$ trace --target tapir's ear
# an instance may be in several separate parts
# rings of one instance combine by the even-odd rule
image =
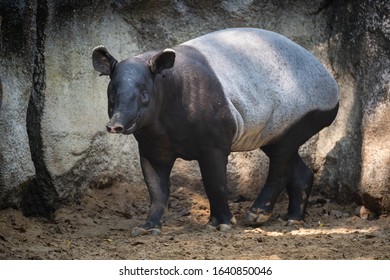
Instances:
[[[165,50],[157,54],[151,58],[148,62],[150,69],[152,73],[157,74],[161,73],[162,70],[172,68],[174,64],[175,60],[175,51],[171,49],[165,49]]]
[[[104,46],[98,46],[93,49],[92,59],[93,65],[93,66],[95,70],[101,73],[100,75],[110,75],[117,61],[107,50]]]

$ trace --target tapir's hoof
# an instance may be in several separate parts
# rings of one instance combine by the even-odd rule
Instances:
[[[247,214],[246,218],[250,225],[251,224],[256,225],[264,223],[270,218],[271,214],[272,213],[267,213],[260,211],[257,213],[255,213],[251,211],[250,210]]]
[[[237,221],[234,216],[233,216],[230,221],[230,224],[220,224],[216,226],[213,226],[212,223],[209,223],[207,226],[208,229],[213,231],[216,230],[220,231],[221,232],[227,232],[231,230],[233,224],[234,226],[237,222]]]
[[[156,236],[161,234],[161,230],[157,228],[148,229],[140,228],[142,227],[137,227],[133,229],[131,235],[134,236],[151,235]]]
[[[219,230],[221,232],[227,232],[231,230],[232,226],[233,225],[227,224],[219,224],[221,225],[217,226],[217,230]]]
[[[232,226],[231,224],[221,224],[217,226],[214,226],[210,224],[209,225],[208,223],[207,228],[209,231],[214,231],[227,232],[231,230]]]
[[[290,226],[303,226],[304,224],[304,220],[288,219],[287,222],[287,224],[285,225]]]

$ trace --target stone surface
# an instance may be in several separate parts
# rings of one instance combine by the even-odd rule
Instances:
[[[281,33],[311,51],[337,79],[341,93],[340,111],[333,125],[322,131],[300,149],[304,159],[315,170],[315,185],[312,191],[344,203],[353,201],[364,203],[367,208],[381,212],[389,210],[390,167],[389,84],[389,35],[390,31],[389,2],[385,0],[359,1],[304,0],[294,1],[248,0],[194,1],[184,0],[170,1],[112,0],[108,1],[78,0],[48,1],[44,0],[0,1],[0,90],[0,207],[21,207],[26,214],[47,216],[63,203],[76,201],[90,187],[104,187],[119,181],[144,186],[138,160],[138,149],[133,137],[105,134],[105,124],[108,120],[106,94],[108,77],[99,77],[92,67],[91,60],[92,48],[104,44],[118,60],[152,49],[166,48],[214,30],[230,27],[245,26],[264,28]],[[247,153],[234,153],[229,157],[228,174],[229,196],[233,199],[253,199],[266,179],[268,159],[260,150]],[[178,160],[172,175],[172,184],[179,187],[191,184],[202,185],[197,163]]]
[[[34,30],[36,3],[24,6],[23,8],[13,1],[0,1],[0,26],[1,30],[0,37],[1,42],[0,47],[0,84],[1,90],[0,131],[0,209],[6,206],[17,206],[22,188],[34,178],[35,170],[30,151],[26,126],[27,109],[30,97],[33,72],[33,67],[36,37]]]
[[[390,86],[390,1],[340,1],[334,4],[334,13],[331,21],[333,30],[331,34],[329,50],[334,71],[341,89],[342,99],[342,107],[336,123],[337,131],[344,133],[327,157],[325,166],[327,178],[322,178],[327,181],[332,193],[341,201],[355,200],[364,203],[367,208],[378,212],[389,211],[390,189],[390,128],[389,124],[390,116],[389,106]]]

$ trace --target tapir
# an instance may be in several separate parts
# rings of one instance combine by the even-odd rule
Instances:
[[[209,225],[221,231],[229,230],[236,221],[228,205],[227,190],[227,162],[230,153],[261,149],[269,158],[269,171],[264,185],[247,214],[248,224],[260,225],[268,219],[280,194],[286,189],[289,199],[286,220],[291,224],[303,222],[307,205],[313,182],[313,173],[298,154],[299,147],[314,135],[333,122],[338,112],[339,98],[337,83],[325,68],[310,52],[282,35],[270,31],[253,28],[232,28],[209,33],[173,47],[162,50],[146,52],[119,62],[102,45],[94,48],[92,56],[93,68],[102,74],[111,77],[108,86],[108,115],[110,119],[106,126],[108,133],[133,134],[138,143],[141,168],[150,196],[150,208],[146,222],[133,230],[132,235],[161,234],[163,212],[168,202],[170,190],[170,173],[177,158],[198,161],[206,195],[209,201],[210,209]]]

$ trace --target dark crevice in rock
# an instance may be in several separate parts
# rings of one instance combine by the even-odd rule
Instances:
[[[2,97],[3,99],[2,95],[3,97],[2,82],[0,78],[0,80],[0,113],[1,115],[2,102]]]
[[[26,122],[32,159],[36,170],[36,176],[28,186],[24,189],[22,197],[21,206],[23,213],[27,216],[42,216],[50,218],[53,213],[58,206],[58,194],[54,187],[53,181],[49,172],[44,162],[44,156],[43,141],[41,133],[41,121],[45,99],[44,93],[45,89],[45,75],[44,52],[45,28],[48,15],[48,9],[47,0],[38,0],[37,4],[36,21],[36,51],[34,60],[33,79],[33,84],[27,111],[27,117]]]
[[[320,13],[328,8],[333,4],[335,0],[324,0],[323,2],[319,3],[319,4],[318,8],[314,11],[309,13],[309,15],[316,15],[320,14]]]
[[[1,53],[5,56],[13,52],[19,52],[25,47],[26,43],[26,37],[23,31],[23,9],[24,1],[4,0],[0,2],[1,33],[0,42],[0,49]]]

